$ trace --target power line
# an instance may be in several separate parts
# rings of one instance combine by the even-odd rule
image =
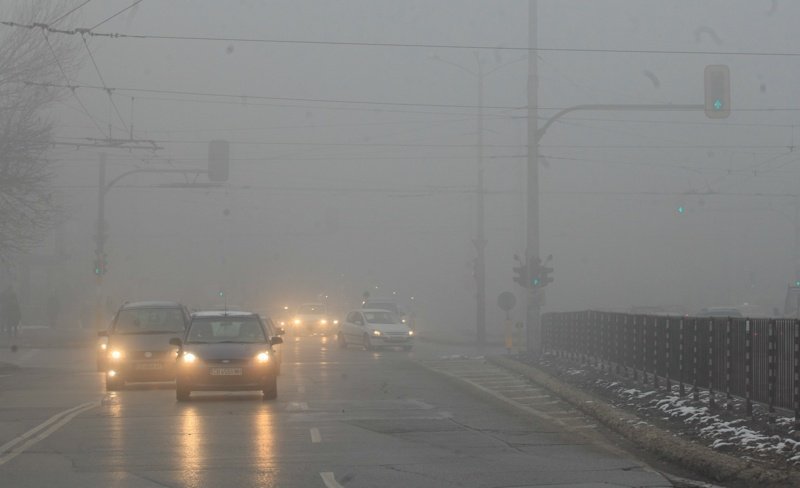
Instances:
[[[47,33],[43,31],[42,33],[50,51],[62,75],[67,83],[66,87],[69,87],[70,81],[52,45],[49,40]],[[69,88],[72,94],[78,102],[84,113],[93,123],[100,133],[104,134],[102,129],[95,119],[90,113],[74,89]]]
[[[93,30],[109,21],[128,10],[134,7],[144,0],[136,0],[134,3],[123,9],[119,11],[92,27],[88,29],[90,34]]]
[[[73,8],[53,21],[48,24],[52,26],[59,22],[71,14],[84,6],[92,1],[93,0],[85,0],[83,3]]]
[[[94,57],[90,49],[86,40],[85,36],[82,36],[82,40],[88,54],[99,78],[108,95],[109,100],[121,122],[124,129],[127,131],[127,125],[118,108],[113,98],[111,90],[109,90],[101,73]]]
[[[228,98],[233,98],[245,101],[249,99],[262,100],[273,100],[318,103],[332,103],[366,105],[411,106],[418,106],[442,108],[459,108],[474,109],[481,108],[476,105],[442,104],[437,104],[417,102],[395,102],[360,100],[330,99],[317,98],[285,97],[245,94],[220,93],[162,89],[156,89],[125,87],[109,87],[77,84],[71,85],[66,85],[28,81],[23,81],[25,85],[35,86],[65,88],[78,89],[78,88],[109,91],[137,92],[163,94]],[[484,109],[513,110],[525,108],[512,106],[483,106]]]
[[[574,48],[542,47],[533,48],[517,46],[415,43],[392,43],[345,41],[325,41],[286,39],[234,37],[161,35],[157,34],[129,34],[113,32],[92,32],[99,26],[142,1],[137,2],[100,23],[90,28],[77,28],[69,30],[56,29],[46,24],[24,24],[12,21],[0,21],[0,24],[12,27],[33,29],[40,28],[62,35],[86,34],[97,37],[104,37],[116,39],[165,40],[256,43],[368,47],[411,48],[436,49],[481,50],[536,52],[577,53],[622,54],[735,56],[776,57],[800,57],[799,52],[745,51],[729,51],[645,49]]]

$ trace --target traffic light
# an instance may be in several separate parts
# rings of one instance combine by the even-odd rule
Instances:
[[[705,67],[704,76],[704,83],[705,113],[708,118],[727,118],[730,114],[731,107],[730,84],[730,73],[728,65],[709,65]]]
[[[551,267],[544,266],[540,268],[540,277],[539,275],[540,282],[540,286],[545,286],[549,283],[553,282],[554,278],[550,274],[555,270]]]
[[[521,286],[528,287],[528,268],[523,264],[521,262],[519,266],[513,267],[514,275],[513,280]]]
[[[98,276],[102,275],[103,270],[102,269],[102,263],[100,259],[96,258],[94,262],[94,273],[97,277]]]
[[[229,142],[224,140],[214,140],[209,143],[208,160],[208,177],[210,181],[219,182],[223,182],[228,180],[229,170]]]

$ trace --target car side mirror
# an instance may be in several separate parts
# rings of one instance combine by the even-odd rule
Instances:
[[[102,331],[98,331],[97,334],[98,337],[108,337],[108,331],[104,330],[100,330]]]
[[[279,336],[275,336],[270,339],[270,344],[272,345],[276,345],[281,344],[284,342],[282,338]]]
[[[179,347],[183,346],[182,345],[182,340],[179,338],[172,338],[169,340],[169,344],[172,345]]]

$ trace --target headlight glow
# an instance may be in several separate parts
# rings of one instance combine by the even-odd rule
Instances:
[[[337,319],[333,321],[334,326],[335,325],[338,325],[339,324],[339,320]]]
[[[321,325],[327,325],[328,323],[327,319],[321,319],[320,321]]]
[[[413,330],[409,330],[408,334],[409,336],[413,336],[414,335],[414,331]]]
[[[122,351],[118,350],[114,350],[110,352],[109,357],[114,360],[118,360],[123,358],[124,355]]]
[[[381,331],[377,330],[373,330],[373,332],[372,332],[374,336],[380,336],[382,335]]]
[[[257,361],[261,363],[267,362],[269,359],[269,353],[267,352],[260,352],[256,357]]]
[[[99,346],[101,350],[106,350],[108,346],[106,343],[101,343]]]
[[[407,319],[406,318],[402,318],[401,321],[404,325],[407,321]]]
[[[299,325],[301,324],[301,320],[299,319],[295,319],[294,322],[295,325]]]
[[[109,377],[115,377],[117,375],[116,371],[112,370],[109,370],[107,373]]]
[[[184,363],[186,363],[190,364],[196,362],[197,358],[194,354],[190,352],[187,352],[183,354],[182,358]]]

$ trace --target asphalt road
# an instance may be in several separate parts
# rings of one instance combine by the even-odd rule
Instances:
[[[43,349],[0,352],[0,361],[17,363],[20,369],[3,369],[0,378],[0,487],[29,487],[396,487],[671,486],[662,476],[631,455],[603,448],[543,420],[518,415],[469,393],[420,367],[415,360],[431,360],[454,354],[476,354],[470,350],[421,344],[411,353],[392,350],[369,352],[353,348],[344,351],[321,337],[287,337],[278,400],[264,403],[258,393],[194,393],[190,402],[177,404],[172,384],[134,386],[122,392],[105,394],[102,376],[94,371],[93,351],[85,349]]]

